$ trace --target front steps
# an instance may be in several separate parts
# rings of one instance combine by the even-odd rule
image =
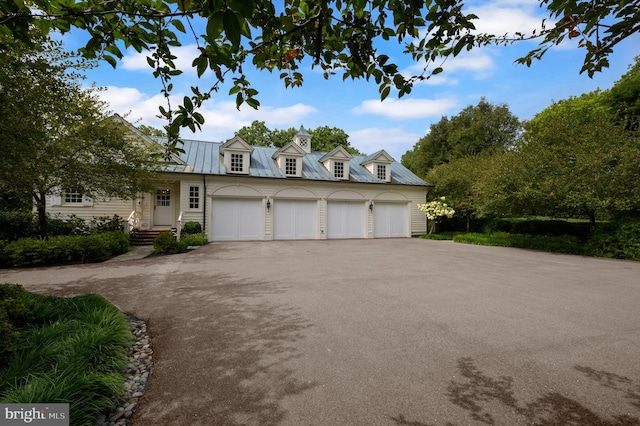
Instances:
[[[131,233],[131,237],[130,244],[132,246],[149,245],[153,245],[153,240],[162,232],[172,230],[169,228],[165,229],[157,228],[145,230],[137,230],[137,232]]]

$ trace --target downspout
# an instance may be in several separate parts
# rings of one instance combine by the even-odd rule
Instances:
[[[202,175],[203,179],[203,192],[204,196],[203,203],[203,232],[206,232],[206,205],[207,192],[206,185],[206,178],[204,174]]]

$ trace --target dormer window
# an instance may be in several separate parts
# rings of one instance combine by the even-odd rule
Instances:
[[[249,174],[250,158],[253,148],[245,142],[241,138],[236,136],[223,144],[220,149],[220,152],[223,158],[223,162],[227,173],[234,174]]]
[[[303,158],[306,154],[296,141],[292,141],[274,153],[272,157],[283,174],[287,177],[302,177],[302,172]]]
[[[386,151],[382,150],[365,158],[360,164],[366,168],[369,172],[379,180],[385,182],[391,182],[391,171],[393,159]]]
[[[295,158],[285,158],[285,174],[289,176],[296,176],[297,174],[297,159]]]
[[[244,154],[235,153],[231,153],[230,163],[230,171],[233,172],[238,172],[242,173],[244,170]]]
[[[338,146],[330,152],[321,157],[319,161],[323,164],[327,171],[333,175],[333,177],[339,180],[349,180],[349,162],[353,157],[344,147]]]

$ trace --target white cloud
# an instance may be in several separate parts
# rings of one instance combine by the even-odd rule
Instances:
[[[186,74],[196,75],[197,73],[196,69],[192,65],[193,60],[200,55],[197,45],[193,44],[171,48],[172,54],[177,57],[174,61],[176,68],[183,71]],[[147,61],[147,56],[151,56],[150,52],[143,51],[141,54],[132,49],[129,50],[122,59],[122,69],[129,71],[142,71],[150,73],[151,69]]]
[[[349,132],[349,139],[352,146],[367,154],[372,154],[382,149],[386,150],[395,160],[400,161],[401,157],[407,150],[411,149],[418,140],[425,135],[409,132],[401,128],[377,128],[373,127]]]
[[[426,67],[428,72],[440,66],[442,67],[444,71],[416,84],[423,85],[455,85],[461,82],[459,78],[453,77],[457,73],[470,72],[475,80],[479,80],[487,78],[491,76],[496,68],[494,57],[494,50],[487,48],[477,48],[473,50],[461,52],[457,57],[450,57],[441,63],[435,63],[427,64],[424,59],[419,62],[414,64],[402,71],[402,74],[407,78],[413,75],[421,75]]]
[[[234,102],[215,102],[211,100],[204,104],[199,111],[206,120],[201,133],[194,135],[187,129],[183,129],[183,137],[215,141],[224,140],[233,136],[234,132],[246,125],[250,125],[253,120],[265,121],[270,128],[280,125],[289,127],[292,123],[299,122],[304,118],[318,112],[314,107],[299,103],[282,107],[261,106],[258,111],[246,105],[237,110]],[[166,100],[160,93],[150,97],[134,88],[110,86],[100,93],[100,98],[110,105],[109,109],[113,112],[122,115],[128,114],[127,119],[135,124],[144,124],[159,128],[165,125],[166,121],[157,117],[161,105],[166,108]],[[171,103],[174,108],[182,101],[184,94],[176,93],[171,98]]]
[[[512,35],[518,32],[525,34],[531,34],[533,30],[540,31],[543,17],[537,14],[537,3],[529,2],[513,2],[491,2],[475,7],[470,7],[467,12],[477,15],[478,19],[473,21],[478,32],[492,34],[499,36],[507,34]]]
[[[376,100],[365,100],[357,107],[352,110],[357,114],[369,114],[381,116],[399,120],[407,120],[445,115],[448,110],[457,106],[458,104],[454,98],[428,99],[413,99],[399,100],[386,98],[384,101]]]

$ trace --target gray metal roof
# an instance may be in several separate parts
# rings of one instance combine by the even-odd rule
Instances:
[[[272,156],[279,148],[253,146],[254,150],[251,156],[249,172],[249,176],[256,177],[291,179],[302,179],[318,181],[341,181],[332,175],[319,160],[328,153],[315,151],[305,155],[302,159],[302,178],[288,177],[277,165]],[[192,140],[183,140],[182,148],[185,152],[178,154],[178,158],[193,168],[192,173],[215,175],[226,175],[226,169],[221,160],[220,147],[223,143]],[[349,182],[387,184],[368,171],[362,164],[373,156],[355,155],[349,162]],[[418,186],[431,186],[428,183],[418,177],[400,163],[394,160],[391,164],[391,184]],[[167,164],[165,170],[173,172],[186,172],[185,167],[171,164]],[[155,138],[159,143],[163,143],[163,138]]]

